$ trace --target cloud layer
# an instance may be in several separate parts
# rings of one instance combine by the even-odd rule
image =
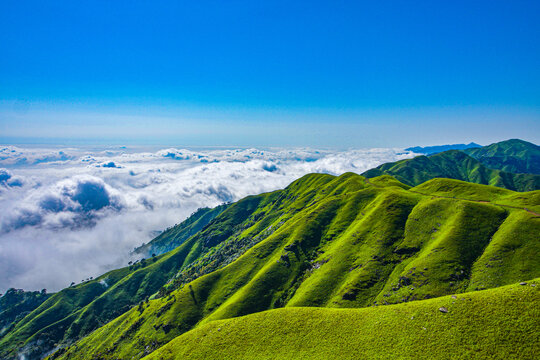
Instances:
[[[340,174],[347,171],[360,173],[379,164],[412,156],[397,149],[368,149],[339,152],[307,149],[212,149],[199,151],[173,148],[158,150],[116,148],[108,149],[29,149],[8,146],[0,148],[0,203],[2,211],[0,218],[0,293],[11,287],[56,290],[127,263],[132,249],[149,240],[158,231],[180,222],[199,207],[213,206],[250,195],[282,188],[302,175],[313,172]]]

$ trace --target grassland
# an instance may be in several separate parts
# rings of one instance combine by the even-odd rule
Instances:
[[[395,305],[353,309],[307,308],[289,308],[277,309],[231,319],[215,321],[202,325],[176,338],[144,359],[148,360],[197,359],[407,359],[539,359],[540,323],[540,282],[536,280],[523,285],[511,285],[488,290]]]
[[[463,150],[467,154],[481,162],[488,168],[497,169],[507,172],[514,173],[519,173],[540,174],[540,147],[534,144],[518,139],[512,139],[500,142],[479,148],[474,148]]]
[[[271,309],[304,307],[357,308],[402,303],[491,288],[540,277],[540,249],[537,239],[540,232],[540,191],[519,193],[499,188],[446,179],[434,179],[412,189],[388,176],[369,179],[348,172],[338,177],[320,174],[307,175],[280,191],[249,197],[229,207],[179,248],[188,252],[185,263],[151,299],[145,300],[52,357],[64,359],[140,359],[192,329],[224,319],[230,319]]]
[[[184,221],[166,230],[151,241],[135,249],[135,252],[144,256],[149,257],[153,255],[159,255],[175,249],[210,223],[212,220],[226,209],[228,205],[224,204],[213,208],[200,208]]]
[[[499,164],[499,168],[512,171],[534,165],[534,144],[512,140],[475,150],[468,156],[464,152],[454,151],[383,165],[366,173],[367,177],[349,173],[337,177],[321,174],[306,175],[282,190],[254,196],[212,209],[200,209],[184,222],[168,229],[151,242],[138,249],[147,259],[62,290],[13,317],[0,316],[8,325],[0,335],[0,359],[39,358],[55,348],[60,348],[51,358],[80,359],[140,359],[185,333],[218,321],[280,308],[309,312],[311,307],[352,309],[411,302],[493,288],[540,277],[540,191],[516,192],[507,189],[538,189],[540,176],[511,173],[488,168],[481,163],[491,159]]]
[[[385,175],[391,175],[401,182],[411,186],[416,186],[434,178],[444,178],[455,179],[475,183],[494,186],[516,191],[531,191],[540,189],[540,175],[508,172],[491,168],[485,165],[482,160],[492,166],[499,164],[501,168],[507,168],[503,164],[519,162],[519,158],[508,156],[506,160],[498,159],[487,156],[482,157],[480,152],[476,153],[482,161],[474,158],[459,150],[452,150],[428,156],[421,156],[396,162],[384,164],[363,173],[362,175],[369,178]],[[478,149],[469,149],[473,151]]]

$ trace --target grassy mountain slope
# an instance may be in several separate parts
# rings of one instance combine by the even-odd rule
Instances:
[[[387,176],[368,180],[356,174],[347,173],[339,177],[319,174],[306,175],[283,190],[244,199],[253,204],[253,212],[233,212],[234,205],[220,215],[203,231],[205,243],[214,247],[189,266],[179,271],[172,282],[160,291],[161,297],[143,302],[55,356],[66,359],[90,359],[141,358],[192,328],[217,320],[236,317],[275,308],[317,306],[340,308],[354,308],[424,299],[514,283],[518,281],[540,277],[540,250],[536,235],[540,232],[540,192],[518,193],[498,188],[446,179],[435,179],[412,189]],[[237,226],[227,226],[232,217]]]
[[[493,169],[487,167],[479,161],[461,151],[454,150],[444,152],[429,156],[421,156],[392,163],[387,163],[373,169],[366,171],[362,175],[369,178],[385,175],[390,175],[402,182],[411,186],[415,186],[434,178],[447,178],[461,180],[475,183],[500,187],[516,191],[531,191],[540,189],[540,175],[528,174],[516,174]]]
[[[481,148],[469,149],[463,150],[468,154],[482,163],[488,168],[497,169],[507,172],[514,173],[521,173],[540,174],[540,146],[518,139],[512,139],[505,141],[492,144]]]
[[[4,295],[0,297],[0,336],[1,336],[11,330],[12,325],[21,319],[40,305],[50,296],[45,290],[41,291],[25,291],[18,289],[10,288]]]
[[[133,265],[106,273],[98,278],[63,290],[53,295],[33,311],[14,325],[11,331],[0,338],[0,358],[15,357],[20,351],[30,358],[36,358],[53,348],[59,343],[69,343],[85,335],[125,312],[140,302],[154,294],[181,269],[210,249],[203,244],[207,239],[223,235],[204,230],[199,232],[197,237],[190,237],[174,250],[163,255],[140,261]],[[241,214],[240,219],[244,220],[244,215],[254,210],[263,197],[259,197],[255,202],[247,198],[231,206],[226,225],[220,226],[220,232],[228,233],[227,226],[234,228],[236,219],[235,214]],[[189,233],[193,228],[189,224],[196,223],[188,219],[188,227],[183,223],[165,232],[157,239],[165,244],[169,235],[172,242],[182,237],[182,233],[176,231],[178,227]]]
[[[540,312],[538,305],[540,298],[540,283],[538,279],[525,285],[512,285],[489,290],[389,306],[356,309],[292,308],[277,309],[236,318],[211,322],[200,326],[178,337],[144,359],[148,360],[191,359],[385,359],[389,358],[412,359],[459,359],[488,358],[536,359],[540,356],[539,343]],[[445,314],[437,309],[444,307],[449,311]]]
[[[159,255],[172,250],[178,247],[186,240],[204,228],[211,221],[225,210],[229,206],[224,204],[213,208],[203,208],[199,209],[184,221],[181,223],[165,231],[150,242],[135,249],[136,253],[149,257],[153,255]]]

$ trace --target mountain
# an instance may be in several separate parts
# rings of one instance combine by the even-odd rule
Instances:
[[[13,324],[20,320],[36,308],[50,296],[45,289],[41,291],[25,291],[18,289],[10,288],[4,295],[0,297],[0,336],[8,332]]]
[[[499,359],[506,358],[537,359],[538,327],[538,303],[540,299],[540,278],[523,286],[518,284],[488,290],[395,305],[355,309],[303,308],[282,308],[235,318],[211,322],[181,335],[145,358],[145,360],[172,359],[327,359],[364,359],[389,358],[412,359]],[[443,307],[447,309],[447,314],[440,311]]]
[[[200,232],[213,219],[231,205],[221,205],[212,209],[206,208],[198,210],[182,223],[165,231],[152,241],[136,250],[139,253],[149,257],[127,267],[109,272],[95,279],[65,289],[55,294],[39,297],[40,302],[18,301],[24,305],[11,306],[20,309],[19,313],[27,315],[23,318],[11,316],[14,310],[4,311],[3,301],[11,301],[12,293],[20,297],[24,294],[27,298],[31,295],[35,297],[33,292],[9,291],[0,300],[0,324],[12,324],[11,328],[3,327],[12,331],[0,333],[0,349],[6,344],[17,344],[21,342],[29,342],[23,351],[31,358],[35,358],[51,349],[59,342],[70,342],[85,335],[125,312],[138,303],[154,294],[182,268],[196,259],[199,254],[202,238],[190,239],[193,234]],[[233,212],[240,207],[244,211],[250,211],[242,207],[250,201],[245,201],[233,206]],[[146,254],[161,254],[172,249],[175,249],[162,256],[154,256]],[[0,350],[0,359],[6,353]]]
[[[243,220],[259,204],[247,198],[230,206],[223,205],[212,211],[199,211],[182,223],[164,232],[149,244],[158,247],[167,247],[168,240],[172,244],[184,239],[181,245],[168,253],[142,260],[123,268],[111,271],[95,279],[71,286],[53,295],[28,315],[14,324],[10,332],[0,338],[0,358],[17,358],[18,354],[23,354],[30,359],[38,358],[55,347],[57,343],[69,343],[87,334],[127,311],[134,306],[154,294],[183,268],[192,263],[202,255],[209,251],[210,247],[203,246],[205,241],[218,241],[223,236],[227,236],[236,225],[236,216]],[[218,230],[200,231],[196,237],[187,236],[193,229],[194,224],[199,224],[204,217],[200,214],[214,214],[221,211],[225,206],[229,210],[227,218],[216,222]]]
[[[227,203],[213,208],[200,208],[182,223],[168,229],[147,244],[141,246],[135,249],[135,253],[148,257],[162,254],[178,247],[187,239],[201,230],[213,219],[227,208]]]
[[[458,150],[452,150],[428,156],[420,156],[413,158],[391,163],[387,163],[365,172],[362,175],[369,178],[385,175],[390,175],[402,182],[409,185],[414,186],[421,184],[431,179],[438,178],[447,178],[500,187],[516,191],[531,191],[540,189],[540,175],[528,174],[516,174],[488,168],[478,160]]]
[[[513,139],[478,148],[464,150],[467,154],[476,159],[489,168],[502,170],[502,171],[514,173],[521,173],[540,174],[540,146],[518,139]]]
[[[208,225],[177,248],[136,269],[117,269],[125,275],[105,292],[107,297],[123,300],[116,306],[129,309],[107,323],[102,304],[110,304],[99,297],[82,306],[86,287],[95,286],[109,273],[92,282],[72,287],[70,300],[53,296],[16,325],[14,329],[0,340],[0,358],[36,354],[58,344],[65,346],[50,358],[71,359],[140,359],[191,330],[202,331],[215,321],[281,308],[293,312],[297,307],[356,308],[401,303],[494,288],[540,277],[540,245],[536,239],[540,230],[540,191],[518,193],[500,188],[447,179],[434,179],[412,189],[389,176],[368,179],[355,174],[347,173],[337,177],[321,174],[306,175],[282,190],[245,198],[231,205],[212,220]],[[149,298],[138,296],[139,292],[147,291],[152,276],[164,285]],[[67,311],[53,319],[50,308],[65,309],[77,300],[81,305],[75,313]],[[140,299],[136,306],[125,305],[128,295]],[[166,260],[175,257],[182,265],[169,271],[174,266]],[[291,323],[282,325],[294,331],[296,324],[291,314]],[[129,283],[131,276],[142,280]]]
[[[450,150],[463,150],[473,148],[479,148],[482,146],[473,142],[467,144],[459,144],[445,145],[431,146],[421,147],[419,146],[406,148],[405,150],[420,154],[430,155]]]

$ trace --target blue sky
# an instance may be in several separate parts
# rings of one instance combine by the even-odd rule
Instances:
[[[514,137],[540,143],[540,1],[477,1],[419,2],[303,1],[89,1],[3,1],[0,5],[0,143],[69,143],[86,142],[182,145],[364,147],[469,142],[487,143]]]

